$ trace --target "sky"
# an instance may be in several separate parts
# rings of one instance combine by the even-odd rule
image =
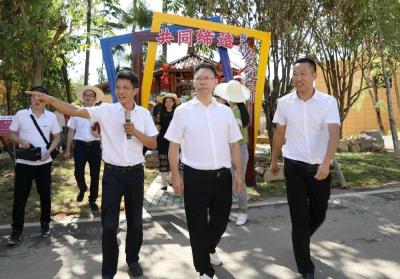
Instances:
[[[98,79],[97,68],[101,67],[103,59],[99,41],[96,41],[93,45],[91,49],[90,57],[89,76],[89,85],[98,84]],[[73,59],[73,62],[77,64],[69,69],[69,74],[73,82],[83,82],[84,69],[85,59],[85,53],[83,52],[76,55]],[[169,63],[170,62],[178,59],[187,54],[187,46],[184,44],[180,46],[176,44],[172,44],[171,46],[168,46],[168,53],[167,55]],[[228,50],[231,62],[237,66],[241,67],[245,66],[237,49]],[[147,2],[148,6],[150,10],[160,12],[162,11],[162,0],[152,0]],[[121,6],[124,9],[128,8],[132,0],[120,0]],[[114,35],[119,35],[126,34],[130,32],[130,30],[117,30]],[[214,60],[218,61],[219,57],[218,52],[214,52]],[[121,66],[131,66],[128,61],[127,64]],[[161,47],[159,47],[159,54],[161,51]]]
[[[98,79],[97,68],[101,67],[102,61],[102,54],[99,41],[96,41],[93,45],[91,49],[90,57],[89,74],[89,85],[98,84]],[[81,78],[83,82],[84,69],[85,61],[85,53],[83,52],[78,54],[73,58],[73,62],[77,65],[69,69],[69,74],[73,82],[78,82]],[[148,6],[150,10],[155,11],[162,12],[162,0],[152,0],[147,2]],[[120,0],[121,6],[124,9],[128,8],[132,0]],[[120,35],[124,34],[129,33],[129,30],[119,30],[115,32],[115,35]]]

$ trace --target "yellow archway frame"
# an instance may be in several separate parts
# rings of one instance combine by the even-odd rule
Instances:
[[[228,32],[235,36],[239,36],[243,33],[246,33],[249,38],[253,38],[260,41],[260,60],[257,69],[257,76],[256,89],[254,101],[254,115],[253,119],[254,123],[254,145],[255,147],[257,136],[257,132],[259,128],[259,121],[261,109],[266,70],[267,68],[267,60],[270,43],[270,33],[256,30],[233,26],[202,20],[184,17],[162,13],[154,12],[152,21],[151,32],[160,32],[161,26],[163,24],[174,24],[189,27],[208,30],[216,32]],[[157,50],[158,42],[148,42],[148,47],[141,91],[142,95],[141,103],[143,107],[147,107],[149,101]]]

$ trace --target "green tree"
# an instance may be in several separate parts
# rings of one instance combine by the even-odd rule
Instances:
[[[400,2],[396,0],[380,0],[382,1],[371,0],[370,7],[374,24],[372,26],[375,34],[377,51],[381,61],[382,71],[385,82],[388,112],[390,127],[393,143],[395,156],[400,158],[400,145],[397,132],[397,127],[393,109],[393,105],[390,87],[390,71],[386,68],[391,66],[390,57],[396,56],[399,52],[400,43],[398,41],[400,34],[400,23],[399,19],[400,15]],[[393,71],[392,76],[397,75]]]

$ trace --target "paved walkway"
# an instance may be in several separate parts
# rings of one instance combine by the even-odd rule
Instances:
[[[398,211],[400,204],[400,184],[379,189],[359,191],[341,191],[331,196],[327,218],[324,224],[313,237],[311,243],[311,251],[316,267],[316,279],[368,279],[372,278],[389,279],[398,279],[400,272],[400,227]],[[27,224],[21,244],[11,249],[5,247],[5,241],[9,228],[0,230],[0,278],[25,279],[49,278],[62,279],[101,279],[101,222],[97,218],[56,221],[52,223],[52,237],[43,240],[39,236],[39,224]],[[223,266],[216,268],[216,279],[298,279],[290,238],[290,223],[289,212],[285,199],[254,204],[250,206],[248,223],[240,227],[230,223],[217,249],[223,261]],[[161,212],[144,212],[144,241],[140,254],[140,261],[144,269],[143,279],[192,279],[199,278],[193,267],[189,239],[183,209],[178,209]],[[134,279],[127,272],[124,250],[125,246],[126,222],[122,213],[118,240],[120,248],[117,279]]]

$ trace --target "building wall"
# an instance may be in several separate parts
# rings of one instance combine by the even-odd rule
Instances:
[[[379,130],[376,115],[368,89],[362,92],[360,97],[356,103],[351,108],[343,124],[343,137],[347,137],[352,135],[356,135],[363,131],[374,130]],[[379,99],[382,104],[381,107],[381,115],[383,124],[386,132],[390,131],[388,112],[387,106],[386,89],[384,88],[379,88],[378,91]],[[400,128],[400,112],[397,105],[395,91],[393,81],[392,83],[392,87],[390,88],[393,106],[393,110],[396,122],[398,128]],[[319,70],[315,86],[320,91],[326,92],[326,85],[322,74]],[[355,76],[354,88],[359,87],[360,74]],[[397,74],[398,85],[400,89],[400,74]]]

